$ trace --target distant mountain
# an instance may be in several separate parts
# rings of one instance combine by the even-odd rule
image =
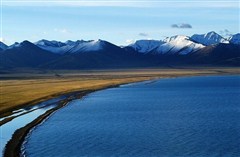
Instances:
[[[240,45],[232,44],[225,44],[221,43],[216,45],[211,45],[199,50],[192,54],[191,55],[191,62],[196,64],[204,64],[223,65],[235,65],[240,66]]]
[[[40,65],[42,64],[50,61],[59,57],[50,52],[44,50],[40,48],[28,41],[23,41],[22,43],[16,44],[10,48],[8,48],[1,53],[0,54],[0,67],[5,68],[14,68],[25,67],[36,68]]]
[[[240,33],[233,35],[229,38],[229,42],[233,44],[240,44]]]
[[[192,41],[191,40],[189,37],[185,36],[178,36],[169,37],[162,41],[160,40],[140,40],[128,46],[129,47],[131,47],[138,52],[143,53],[148,53],[162,55],[160,54],[169,55],[175,54],[183,55],[187,55],[185,54],[191,53],[200,49],[204,47],[202,44],[199,44]]]
[[[8,46],[2,42],[0,42],[0,51],[2,51],[8,48]]]
[[[25,41],[8,46],[2,43],[0,49],[0,68],[8,69],[11,68],[30,68],[53,69],[101,69],[124,68],[147,67],[169,66],[180,65],[190,66],[197,65],[223,65],[240,66],[240,34],[236,34],[232,36],[227,40],[214,32],[210,32],[204,35],[194,35],[191,37],[180,35],[169,37],[163,40],[139,40],[134,43],[124,47],[117,46],[107,41],[101,40],[91,40],[87,41],[81,40],[73,41],[69,40],[65,42],[55,41],[41,40],[33,44],[29,41]]]
[[[191,36],[191,40],[196,41],[194,42],[200,43],[207,46],[215,44],[224,43],[229,43],[229,41],[228,40],[224,38],[220,35],[213,31],[211,32],[209,32],[205,34],[195,34]]]
[[[81,40],[73,41],[69,40],[64,43],[63,42],[55,41],[41,40],[37,42],[34,44],[41,48],[48,51],[59,54],[72,53],[77,53],[92,52],[101,51],[102,48],[103,50],[106,44],[111,44],[106,41],[100,40],[93,40],[87,41]]]
[[[199,44],[192,41],[189,37],[185,36],[181,36],[177,35],[179,36],[175,36],[167,38],[164,40],[166,43],[160,46],[158,50],[161,54],[174,54],[185,55],[196,51],[204,47],[202,44]]]
[[[134,49],[135,51],[146,54],[147,53],[155,51],[159,46],[165,43],[164,41],[158,40],[139,40],[134,43],[129,45],[128,47],[130,47]]]
[[[15,42],[15,43],[7,47],[7,49],[11,49],[12,48],[17,47],[21,44],[19,42]]]
[[[74,45],[70,44],[70,41],[69,41],[66,43],[64,43],[56,41],[52,41],[44,40],[45,39],[41,40],[35,43],[35,45],[36,45],[40,48],[51,52],[53,53],[62,54],[70,50]]]
[[[76,44],[73,48],[57,59],[42,65],[42,68],[61,69],[89,69],[120,68],[142,67],[146,67],[156,65],[155,62],[156,64],[157,59],[152,59],[154,60],[149,61],[148,57],[142,57],[141,54],[133,52],[129,52],[124,49],[106,41],[100,40],[95,40],[90,41],[82,41],[78,44]]]
[[[86,41],[80,40],[82,41],[77,41],[73,47],[67,52],[70,53],[76,53],[93,52],[104,51],[108,51],[108,49],[115,48],[119,48],[119,47],[110,43],[106,41],[102,40],[98,39],[100,40],[94,40]]]

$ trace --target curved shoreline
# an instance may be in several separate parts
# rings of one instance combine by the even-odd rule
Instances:
[[[102,90],[110,88],[118,87],[123,84],[118,84],[120,85],[112,85],[108,86],[95,90],[86,90],[73,93],[74,94],[70,96],[64,100],[56,107],[47,111],[43,114],[39,116],[39,117],[35,119],[30,123],[23,127],[16,130],[12,136],[12,138],[8,142],[5,147],[3,154],[4,157],[20,157],[21,155],[21,147],[24,141],[26,136],[28,135],[32,128],[33,128],[44,121],[44,120],[50,116],[59,109],[60,109],[68,104],[68,102],[69,102],[75,99],[79,99],[86,95],[96,91]],[[129,84],[127,83],[122,83],[125,84]],[[141,81],[137,81],[135,82],[139,82]],[[130,81],[129,83],[131,83]]]
[[[61,108],[65,106],[72,100],[81,98],[86,95],[93,92],[106,89],[109,88],[119,87],[121,85],[146,81],[153,80],[157,79],[155,76],[155,78],[150,78],[145,80],[133,81],[117,84],[119,85],[110,85],[97,89],[89,90],[85,90],[77,92],[73,92],[69,97],[64,100],[56,107],[47,111],[43,114],[41,115],[30,123],[15,131],[10,140],[6,145],[4,150],[3,155],[5,157],[19,157],[22,155],[21,152],[21,148],[22,144],[25,140],[25,137],[28,135],[32,128],[33,128],[44,121],[44,120],[50,116],[56,111]],[[217,75],[213,73],[209,73],[207,74],[183,75],[172,77],[159,77],[157,78],[159,79],[164,78],[170,78],[194,76],[208,76]],[[222,73],[221,74],[216,74],[218,75],[227,75]]]

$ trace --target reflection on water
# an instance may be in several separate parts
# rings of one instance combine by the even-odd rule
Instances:
[[[65,99],[67,97],[65,96],[59,96],[61,97],[54,98],[47,101],[42,102],[37,104],[33,106],[25,107],[24,108],[13,111],[13,114],[10,115],[5,117],[0,118],[0,121],[4,120],[4,119],[13,117],[18,116],[25,113],[32,111],[37,109],[46,107],[50,105],[50,106],[53,105],[58,102]]]
[[[212,76],[210,77],[198,77],[167,79],[163,79],[152,83],[140,83],[106,90],[93,93],[81,100],[74,100],[67,106],[61,109],[42,124],[35,128],[27,139],[27,143],[24,144],[25,154],[30,157],[53,156],[101,156],[105,157],[114,156],[122,156],[126,157],[130,156],[145,157],[157,156],[172,157],[204,157],[208,156],[213,157],[217,156],[226,157],[240,157],[240,125],[239,121],[240,117],[240,93],[239,89],[240,83],[240,76]]]
[[[14,111],[15,114],[2,118],[1,120],[8,117],[17,116],[21,114],[26,113],[26,114],[23,115],[16,118],[15,118],[9,122],[1,126],[0,125],[1,134],[0,138],[1,142],[0,147],[0,155],[1,157],[5,146],[7,143],[11,138],[14,132],[18,129],[26,125],[35,119],[39,116],[43,114],[47,111],[57,106],[60,101],[65,99],[67,97],[65,96],[60,96],[62,97],[55,98],[35,105],[31,107],[25,108],[18,110]],[[31,111],[33,112],[27,113],[25,112],[28,112]]]

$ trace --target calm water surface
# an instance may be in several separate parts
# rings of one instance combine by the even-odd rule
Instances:
[[[140,83],[101,91],[93,93],[80,100],[74,100],[67,106],[55,113],[46,121],[33,130],[24,145],[26,155],[32,157],[61,157],[59,156],[77,157],[81,156],[88,157],[111,157],[115,156],[130,157],[240,157],[240,76],[210,76],[208,77],[196,77],[169,79],[163,79],[150,83]]]
[[[36,104],[36,105],[28,107],[14,111],[12,115],[1,118],[0,117],[0,121],[5,119],[6,118],[15,117],[13,116],[18,116],[12,120],[0,126],[0,157],[4,156],[3,155],[3,152],[7,143],[12,137],[12,136],[16,130],[23,127],[34,120],[35,119],[39,116],[43,114],[47,111],[58,106],[60,101],[65,99],[66,97],[67,96],[62,96],[60,97],[54,98],[44,102]]]

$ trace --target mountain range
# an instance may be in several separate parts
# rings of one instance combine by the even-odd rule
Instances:
[[[240,66],[240,33],[233,35],[228,38],[225,38],[213,31],[205,34],[195,34],[190,37],[188,36],[179,35],[168,37],[163,40],[139,40],[127,46],[118,46],[103,40],[91,40],[87,41],[81,40],[73,41],[69,40],[65,42],[56,41],[40,40],[34,43],[27,41],[25,41],[8,46],[0,41],[0,69],[24,68],[57,69],[92,69],[115,68],[151,67],[180,65],[191,66],[195,65]]]

